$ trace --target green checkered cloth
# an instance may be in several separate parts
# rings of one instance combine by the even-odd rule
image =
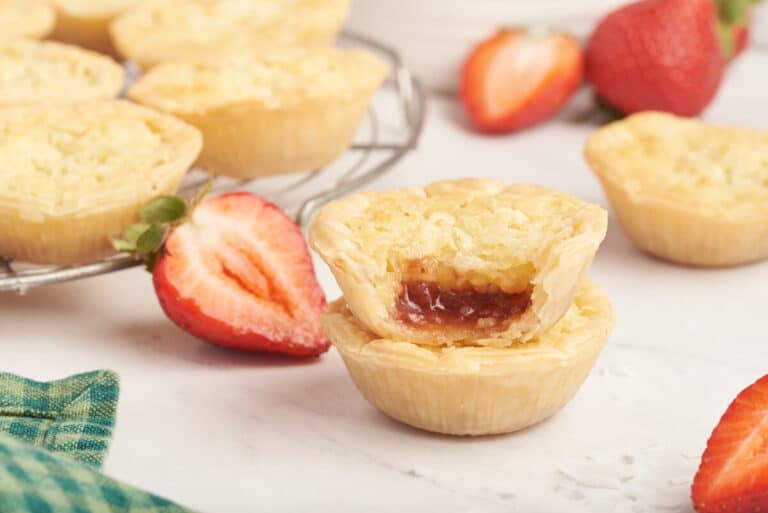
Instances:
[[[119,393],[119,377],[111,371],[94,371],[47,383],[34,381],[7,373],[0,373],[0,431],[42,449],[98,467],[103,463],[111,439]]]
[[[0,512],[5,513],[191,513],[190,511],[167,500],[107,477],[92,466],[56,455],[41,448],[32,446],[6,435],[0,434]]]
[[[192,513],[188,509],[134,487],[109,478],[98,470],[104,460],[111,438],[119,392],[118,375],[109,371],[94,371],[47,383],[38,382],[10,374],[0,372],[0,513]]]

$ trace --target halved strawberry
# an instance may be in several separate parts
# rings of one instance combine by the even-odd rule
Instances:
[[[768,374],[755,383],[740,393],[729,407],[710,437],[692,488],[693,507],[700,513],[768,512]]]
[[[162,307],[169,318],[184,330],[211,343],[245,350],[301,356],[317,355],[328,350],[329,342],[320,324],[320,316],[325,310],[326,300],[316,278],[306,243],[298,227],[276,206],[252,194],[240,192],[204,199],[193,208],[187,220],[171,228],[164,245],[153,262],[153,280],[156,293]]]
[[[502,30],[475,47],[465,61],[461,75],[460,90],[461,98],[467,112],[478,129],[489,132],[507,132],[520,129],[540,122],[553,116],[563,107],[583,80],[584,68],[582,52],[577,42],[569,35],[553,33],[538,34],[523,30]]]

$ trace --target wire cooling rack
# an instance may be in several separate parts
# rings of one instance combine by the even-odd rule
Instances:
[[[385,85],[377,94],[369,110],[366,121],[347,152],[331,165],[314,171],[286,176],[240,181],[220,177],[215,180],[213,190],[217,192],[238,189],[251,190],[273,201],[295,218],[297,223],[304,229],[313,213],[326,202],[354,191],[387,172],[402,158],[417,146],[423,127],[426,103],[423,89],[405,66],[397,52],[385,45],[361,35],[345,32],[340,39],[341,46],[360,46],[368,48],[386,59],[390,66],[390,73]],[[0,257],[0,291],[14,291],[22,294],[34,287],[81,279],[134,267],[141,264],[129,256],[118,255],[88,264],[65,267],[32,265],[13,261]],[[181,195],[193,195],[208,179],[203,170],[193,169],[188,174],[180,190]]]

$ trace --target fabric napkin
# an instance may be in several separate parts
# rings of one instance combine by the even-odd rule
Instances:
[[[34,446],[99,468],[106,456],[113,430],[119,392],[119,378],[114,372],[101,370],[82,374],[51,382],[38,382],[8,373],[0,373],[0,433],[5,433]]]
[[[105,458],[112,435],[119,392],[119,377],[111,371],[94,371],[47,383],[34,381],[8,373],[0,373],[0,513],[192,513],[188,509],[102,474],[99,469]]]
[[[59,456],[42,448],[33,446],[0,433],[0,512],[5,513],[190,513],[190,511],[167,500],[107,477],[91,465],[78,462],[72,459]]]

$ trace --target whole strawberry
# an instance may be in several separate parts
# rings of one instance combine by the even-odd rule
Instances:
[[[588,42],[586,54],[586,74],[604,102],[625,115],[646,110],[659,110],[685,116],[698,115],[715,96],[728,61],[735,51],[733,20],[742,18],[742,10],[748,8],[749,0],[641,0],[612,12],[600,22]]]

